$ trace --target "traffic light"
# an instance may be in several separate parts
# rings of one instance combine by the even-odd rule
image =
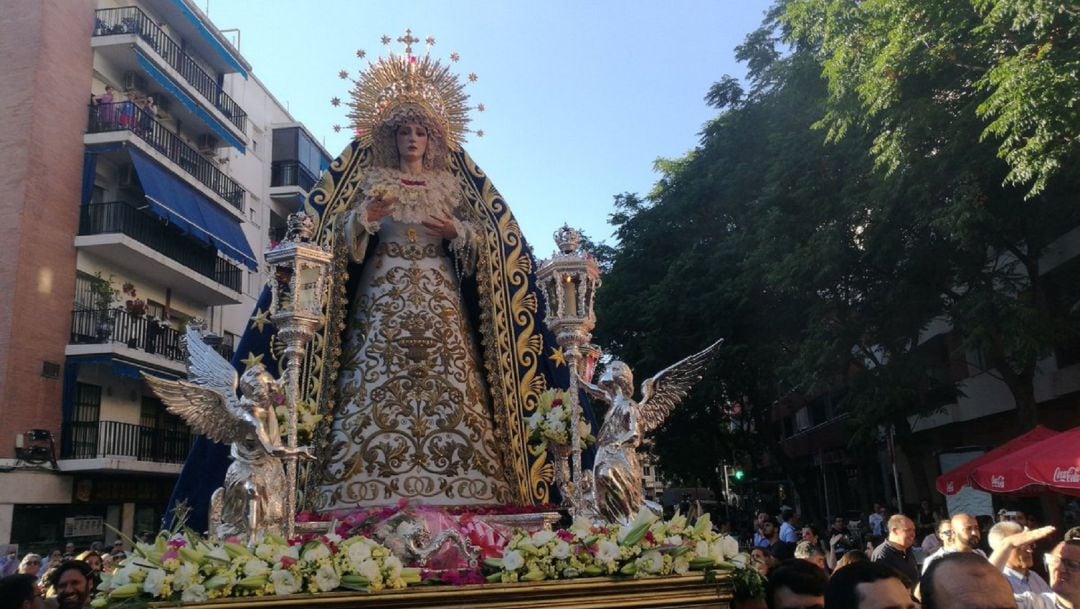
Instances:
[[[741,481],[743,480],[745,476],[745,472],[741,469],[737,469],[734,473],[734,477],[736,481]]]

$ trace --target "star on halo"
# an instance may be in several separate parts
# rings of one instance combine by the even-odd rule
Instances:
[[[251,326],[261,333],[265,326],[271,322],[268,315],[268,312],[256,308],[255,314],[250,318]]]
[[[562,347],[552,348],[552,353],[548,358],[554,362],[556,366],[565,366],[567,365],[564,353]]]
[[[258,364],[262,364],[263,354],[256,355],[250,351],[247,358],[241,360],[245,367],[245,371],[253,366]]]

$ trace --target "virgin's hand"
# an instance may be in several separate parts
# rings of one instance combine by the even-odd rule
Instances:
[[[422,224],[428,230],[431,235],[441,237],[447,240],[454,240],[458,235],[457,230],[453,222],[449,217],[441,216],[430,216],[428,219],[423,221]]]
[[[382,193],[377,193],[366,200],[367,217],[365,222],[378,224],[384,218],[392,214],[394,208],[399,201],[397,197],[383,195]]]

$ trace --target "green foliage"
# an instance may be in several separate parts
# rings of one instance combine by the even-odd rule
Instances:
[[[830,141],[842,138],[854,127],[862,127],[875,136],[871,150],[880,165],[894,172],[916,157],[934,152],[936,133],[927,129],[926,117],[943,112],[960,119],[979,118],[982,138],[997,141],[997,154],[1009,164],[1004,183],[1028,188],[1028,198],[1040,193],[1078,147],[1077,129],[1080,124],[1080,39],[1080,12],[1066,3],[1047,0],[791,0],[783,17],[795,44],[814,50],[822,63],[822,72],[830,84],[827,111],[818,126],[826,128]]]
[[[1034,423],[1033,381],[1037,362],[1053,347],[1077,336],[1066,296],[1080,291],[1043,274],[1039,261],[1059,237],[1080,222],[1074,195],[1080,182],[1075,141],[1075,87],[1061,71],[1076,47],[1056,42],[1046,66],[994,42],[1014,38],[1025,46],[1070,37],[1076,15],[1044,2],[896,0],[794,0],[780,3],[735,52],[751,68],[746,84],[724,76],[705,95],[719,114],[703,128],[700,146],[683,158],[657,160],[660,178],[647,197],[619,194],[611,219],[619,244],[605,254],[604,286],[597,294],[598,342],[644,378],[721,336],[726,339],[715,367],[657,434],[655,447],[665,472],[680,482],[719,485],[715,464],[730,460],[733,452],[772,450],[780,439],[769,408],[791,392],[811,398],[829,391],[849,418],[854,443],[875,443],[880,426],[895,426],[901,442],[908,433],[907,416],[934,412],[960,395],[949,370],[928,370],[927,328],[942,321],[956,332],[947,357],[966,367],[968,353],[979,353],[1014,393],[1023,426]],[[1046,128],[1043,149],[1017,129]],[[741,416],[731,416],[734,402],[743,406]],[[774,451],[773,462],[784,465],[784,455]],[[1031,108],[1046,115],[1032,123]]]

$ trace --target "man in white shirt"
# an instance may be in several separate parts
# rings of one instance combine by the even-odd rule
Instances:
[[[1022,594],[1026,592],[1038,594],[1051,592],[1051,588],[1039,574],[1031,570],[1034,563],[1033,544],[1028,543],[1013,549],[1002,571],[1012,588],[1014,594]],[[1016,521],[1001,521],[994,525],[988,533],[988,541],[990,546],[995,552],[1002,548],[1006,538],[1021,532],[1025,529]]]
[[[1044,555],[1050,578],[1051,592],[1036,593],[1026,592],[1015,596],[1019,609],[1080,609],[1080,540],[1067,540],[1058,544],[1051,553]]]

